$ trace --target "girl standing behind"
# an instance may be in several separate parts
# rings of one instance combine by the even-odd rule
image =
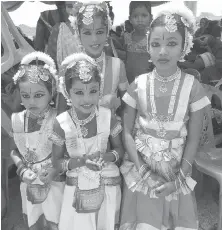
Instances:
[[[147,63],[150,58],[150,56],[147,51],[147,43],[146,34],[148,30],[152,18],[151,11],[151,3],[148,1],[130,1],[129,12],[130,13],[129,20],[132,25],[134,30],[130,33],[125,33],[124,38],[125,48],[127,53],[126,56],[126,71],[129,84],[134,81],[135,77],[141,74],[148,72],[150,67],[150,63]]]
[[[149,229],[156,230],[169,229],[198,230],[198,225],[197,212],[194,194],[193,190],[196,183],[190,176],[192,171],[192,165],[198,148],[202,126],[202,121],[204,113],[204,107],[210,104],[204,90],[198,81],[191,75],[183,73],[177,66],[177,62],[183,59],[192,46],[192,35],[194,31],[195,20],[191,11],[184,6],[175,6],[170,3],[162,6],[152,22],[148,41],[149,51],[155,68],[151,73],[140,75],[131,85],[123,100],[127,103],[124,113],[124,143],[128,156],[121,167],[121,171],[125,180],[125,191],[123,199],[123,203],[121,223],[121,230],[128,230]],[[134,135],[132,133],[135,122],[136,114],[137,116]]]
[[[113,230],[116,222],[118,223],[121,197],[120,183],[121,179],[119,170],[115,163],[119,163],[123,154],[121,135],[122,128],[120,123],[111,113],[110,109],[102,107],[98,105],[99,101],[101,78],[95,61],[85,54],[79,53],[67,57],[63,62],[64,70],[61,79],[60,91],[71,105],[71,109],[59,115],[56,119],[54,127],[54,133],[51,138],[54,142],[53,152],[54,166],[59,169],[61,173],[66,172],[66,183],[59,227],[60,230],[65,230],[69,229],[76,230],[82,229],[87,230],[93,230],[100,229]],[[107,144],[109,140],[112,146],[111,150],[107,150]],[[68,153],[68,157],[63,154],[66,148]]]
[[[53,230],[58,229],[58,225],[62,201],[64,186],[64,182],[59,182],[60,177],[56,177],[58,173],[52,166],[51,158],[52,150],[52,143],[48,138],[53,128],[53,124],[56,117],[56,110],[49,105],[56,92],[56,71],[54,61],[47,55],[40,52],[34,52],[25,56],[21,62],[21,67],[13,78],[15,83],[19,89],[22,102],[26,109],[21,112],[12,114],[12,125],[14,140],[17,148],[11,152],[11,156],[18,169],[17,173],[21,179],[21,183],[20,187],[22,200],[22,210],[24,215],[25,221],[30,229],[37,229],[41,230],[45,228]]]
[[[128,86],[128,82],[126,76],[124,63],[118,58],[107,56],[104,51],[105,45],[107,44],[109,33],[110,28],[111,30],[111,20],[109,16],[109,11],[106,3],[104,2],[93,3],[88,3],[80,5],[78,10],[76,23],[72,25],[78,36],[79,40],[78,44],[81,44],[83,52],[85,53],[95,60],[99,67],[99,70],[101,74],[100,95],[100,104],[112,109],[115,110],[120,106],[120,101],[117,97],[117,91],[121,99],[124,94]]]

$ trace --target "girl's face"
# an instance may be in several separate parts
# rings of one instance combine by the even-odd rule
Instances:
[[[80,80],[76,79],[73,79],[72,84],[72,86],[70,90],[70,95],[72,103],[72,106],[74,106],[76,110],[77,114],[81,116],[81,115],[90,114],[95,106],[97,106],[99,102],[99,91],[100,87],[98,82],[94,81],[91,81],[91,82],[87,84],[83,84]]]
[[[24,81],[26,82],[20,82],[19,84],[20,94],[22,102],[24,105],[24,107],[32,113],[36,115],[38,115],[45,110],[52,98],[52,97],[49,92],[45,85],[41,82],[37,83],[32,83],[28,81]]]
[[[135,30],[146,30],[147,27],[149,27],[151,20],[151,16],[149,12],[148,11],[145,6],[140,6],[136,8],[132,11],[132,13],[129,18],[132,25]]]
[[[151,58],[152,62],[153,62],[157,69],[161,69],[162,70],[172,68],[176,68],[178,62],[181,56],[182,52],[182,37],[180,33],[178,31],[174,32],[169,32],[164,28],[166,27],[158,26],[160,27],[155,27],[152,31],[150,37],[149,46]]]
[[[93,19],[93,23],[89,24],[91,25],[85,25],[83,22],[80,30],[80,38],[81,42],[84,47],[87,54],[92,57],[95,58],[99,57],[101,54],[105,45],[107,38],[107,29],[105,25],[103,24],[102,19],[101,17],[96,17],[94,18]]]

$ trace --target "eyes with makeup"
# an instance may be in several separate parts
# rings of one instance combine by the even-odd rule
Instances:
[[[36,93],[35,95],[34,93],[34,98],[38,98],[37,99],[44,97],[46,95],[43,93]],[[30,99],[30,95],[27,93],[25,93],[21,92],[21,97],[25,99]]]
[[[79,96],[83,96],[85,92],[85,91],[80,89],[78,90],[79,89],[74,89],[73,88],[72,93]],[[90,90],[89,93],[89,94],[94,95],[98,93],[99,91],[99,89],[98,88],[94,88]]]
[[[177,46],[178,44],[178,42],[174,41],[171,41],[167,42],[166,46],[173,47]],[[154,41],[150,43],[151,47],[155,47],[154,48],[162,46],[161,45],[161,43],[157,41]]]
[[[93,34],[93,31],[89,30],[84,30],[83,29],[82,34],[89,36]],[[101,29],[96,31],[96,35],[101,35],[105,34],[106,30],[105,32],[105,29]]]

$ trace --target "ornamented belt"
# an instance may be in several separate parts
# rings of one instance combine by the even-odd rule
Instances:
[[[101,178],[103,183],[104,183],[105,186],[115,186],[120,185],[122,180],[121,177],[122,176],[117,176],[115,177],[103,177]],[[78,177],[66,177],[66,185],[71,186],[77,186],[78,184]]]

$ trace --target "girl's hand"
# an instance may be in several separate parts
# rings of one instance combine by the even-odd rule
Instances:
[[[99,160],[100,156],[101,158],[101,153],[102,152],[98,151],[94,153],[86,156],[86,158],[90,160],[90,161]]]
[[[52,182],[56,175],[56,170],[54,168],[50,168],[46,170],[39,175],[39,179],[45,184],[48,184]]]
[[[23,174],[22,179],[26,184],[30,184],[36,179],[37,175],[38,174],[34,173],[31,169],[26,170]]]
[[[174,182],[168,182],[164,184],[163,184],[155,189],[155,193],[157,197],[164,197],[169,195],[176,191],[176,187]]]
[[[86,162],[86,167],[90,169],[91,170],[95,171],[99,171],[101,170],[104,163],[103,159],[102,158],[96,159],[94,157],[94,160],[87,159]]]

